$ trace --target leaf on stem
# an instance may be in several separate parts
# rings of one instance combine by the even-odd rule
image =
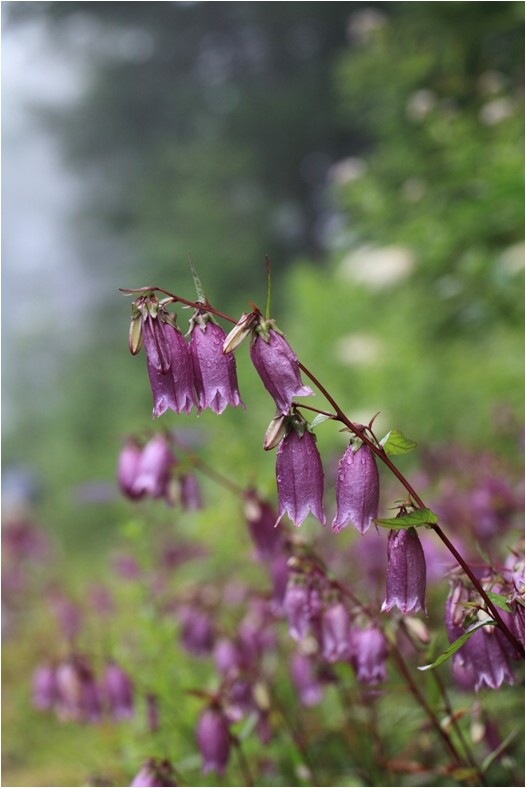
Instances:
[[[397,455],[405,454],[415,448],[417,444],[413,441],[405,436],[399,429],[393,429],[386,434],[381,440],[380,443],[386,454]]]
[[[311,429],[317,427],[318,425],[331,418],[331,417],[325,414],[318,414],[312,421],[310,425]]]
[[[418,670],[423,671],[436,668],[445,662],[464,645],[474,632],[482,627],[490,625],[495,625],[495,620],[488,618],[475,624],[456,640],[433,662],[427,665],[422,666],[418,666]]]
[[[421,508],[409,513],[393,518],[382,519],[378,518],[374,520],[376,524],[389,529],[400,529],[412,527],[418,527],[424,525],[430,525],[438,523],[438,516],[427,508]]]

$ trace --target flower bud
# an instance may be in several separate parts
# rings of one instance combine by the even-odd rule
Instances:
[[[223,345],[223,352],[225,354],[234,352],[255,327],[259,319],[259,312],[252,312],[250,313],[243,313],[235,327],[233,328],[225,339]]]
[[[235,361],[233,353],[223,353],[223,344],[226,338],[224,330],[212,320],[209,315],[196,314],[191,322],[191,334],[189,346],[193,367],[195,385],[198,399],[199,407],[203,409],[208,407],[218,414],[222,413],[228,404],[234,407],[240,405],[245,407],[239,395]]]
[[[379,475],[374,456],[370,448],[363,443],[356,452],[351,443],[345,452],[339,463],[336,490],[337,510],[332,525],[332,531],[339,532],[351,522],[360,533],[364,534],[378,514],[379,496]]]
[[[288,414],[294,397],[313,395],[313,391],[302,383],[298,359],[283,336],[275,330],[274,321],[260,321],[258,333],[254,333],[250,348],[251,359],[265,387],[274,400],[279,413]]]
[[[276,477],[278,492],[278,522],[286,512],[296,526],[300,526],[310,511],[321,523],[325,525],[325,515],[323,509],[323,495],[324,475],[320,456],[316,447],[315,437],[306,429],[301,437],[295,429],[291,429],[279,446],[276,462]]]
[[[386,597],[382,605],[382,612],[388,611],[396,605],[403,614],[414,613],[420,610],[426,611],[425,602],[426,580],[426,567],[424,553],[418,536],[414,528],[391,530],[388,537],[388,562],[386,584]]]
[[[229,759],[230,751],[230,735],[228,722],[221,709],[211,706],[204,711],[199,720],[197,730],[197,743],[203,759],[202,772],[206,774],[212,771],[223,774]]]
[[[265,451],[270,450],[277,447],[287,432],[287,417],[279,413],[270,423],[265,434],[263,447]]]
[[[143,344],[142,321],[141,313],[134,303],[132,306],[132,315],[129,332],[129,348],[132,355],[138,354]]]

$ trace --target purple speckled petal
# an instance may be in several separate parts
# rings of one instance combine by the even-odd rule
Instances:
[[[398,607],[403,614],[414,613],[420,610],[426,611],[425,602],[426,580],[426,567],[424,553],[418,536],[414,528],[390,531],[388,539],[388,562],[386,582],[386,597],[381,608],[383,612],[388,611],[394,606]]]
[[[143,334],[144,346],[149,363],[156,370],[164,374],[166,374],[170,368],[172,359],[170,345],[165,323],[159,318],[153,318],[149,314],[143,322]]]
[[[279,411],[284,415],[289,412],[293,398],[297,396],[305,396],[312,395],[313,391],[302,383],[298,360],[285,338],[270,328],[268,342],[261,336],[255,334],[250,347],[250,353],[252,361],[265,387],[274,400]]]
[[[276,476],[278,492],[278,521],[286,512],[296,526],[300,526],[310,511],[321,523],[325,525],[325,515],[323,509],[323,496],[324,474],[320,456],[317,449],[314,436],[306,430],[301,438],[293,428],[282,441],[277,452],[276,465]]]
[[[363,444],[357,451],[353,451],[352,444],[348,447],[339,463],[336,487],[337,510],[332,525],[332,530],[338,532],[347,526],[350,521],[362,535],[378,515],[379,495],[379,475],[374,456],[369,447]]]
[[[228,404],[234,407],[239,405],[244,406],[239,394],[238,387],[235,360],[233,353],[223,354],[223,347],[226,337],[224,330],[218,325],[209,321],[204,326],[194,325],[189,344],[199,404],[201,408],[211,408],[215,413],[219,414],[223,412]]]

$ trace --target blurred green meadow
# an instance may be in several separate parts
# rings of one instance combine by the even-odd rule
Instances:
[[[22,562],[20,586],[7,574],[3,667],[3,785],[128,785],[150,752],[169,755],[190,785],[244,784],[235,767],[223,778],[200,775],[193,734],[199,703],[185,690],[212,685],[209,667],[178,648],[176,622],[160,615],[141,584],[122,581],[111,562],[121,552],[131,553],[150,572],[163,537],[196,541],[207,549],[206,557],[179,566],[168,583],[171,592],[235,580],[269,585],[262,568],[247,562],[250,542],[236,498],[203,478],[204,510],[183,515],[159,502],[133,504],[121,497],[115,484],[117,456],[126,435],[172,429],[212,467],[275,498],[275,456],[262,450],[263,434],[275,411],[242,346],[236,353],[240,389],[246,408],[189,416],[166,414],[154,425],[145,358],[127,352],[130,301],[117,289],[156,285],[193,300],[190,254],[212,306],[237,318],[253,303],[265,308],[265,255],[272,261],[272,314],[300,359],[323,382],[353,421],[367,424],[376,412],[378,436],[397,426],[419,445],[398,463],[406,474],[420,478],[423,452],[460,445],[475,456],[495,454],[511,484],[521,486],[523,403],[523,5],[519,3],[289,3],[104,3],[4,2],[3,6],[4,90],[20,111],[3,120],[5,157],[15,150],[21,122],[30,147],[53,143],[56,184],[30,166],[7,172],[2,195],[7,216],[22,210],[20,221],[6,225],[3,270],[3,515],[6,523],[27,519],[42,528],[51,543],[46,561]],[[94,726],[60,722],[31,708],[31,675],[39,661],[66,649],[46,600],[56,587],[83,607],[88,622],[79,639],[88,652],[108,648],[158,696],[172,729],[146,734],[143,707],[131,722]],[[405,764],[434,750],[428,731],[416,755],[406,741],[421,734],[422,714],[407,701],[405,688],[397,678],[377,708],[387,768],[369,745],[371,721],[357,685],[346,687],[358,717],[351,723],[335,687],[329,688],[321,717],[318,710],[298,711],[326,785],[465,785],[460,775],[412,773]],[[513,737],[507,762],[496,758],[488,785],[520,784],[522,697],[517,687],[479,693],[483,703]],[[247,755],[269,785],[310,784],[296,753],[280,735],[266,748],[247,738]],[[87,614],[86,588],[99,582],[111,589],[119,611],[106,630]],[[328,421],[316,430],[323,460],[335,462],[348,442]],[[32,224],[31,195],[41,181],[41,203],[56,203],[54,247],[44,222]],[[445,648],[441,617],[446,583],[433,589],[429,620]],[[53,199],[63,172],[75,182],[71,207]],[[516,518],[493,548],[501,561],[519,526]],[[293,708],[293,690],[283,683],[281,703]],[[309,519],[301,528],[313,540],[321,528]],[[181,329],[192,312],[177,309]],[[452,690],[455,703],[467,704],[466,696]],[[64,73],[73,83],[59,96]],[[26,68],[29,87],[14,77]],[[325,409],[319,393],[307,403]],[[393,497],[380,499],[385,515]],[[421,681],[433,697],[429,674]]]

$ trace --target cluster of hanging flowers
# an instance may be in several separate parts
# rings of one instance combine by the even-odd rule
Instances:
[[[132,354],[136,355],[144,344],[147,360],[147,366],[153,397],[153,417],[159,417],[169,409],[177,413],[189,413],[195,407],[199,414],[205,407],[220,415],[228,405],[244,407],[238,388],[235,360],[231,353],[223,354],[221,349],[227,335],[205,308],[196,310],[190,322],[188,343],[178,327],[175,314],[168,311],[165,304],[152,294],[137,298],[132,305],[132,318],[129,335],[129,347]]]
[[[134,689],[131,679],[115,661],[108,661],[101,676],[97,678],[89,659],[84,655],[75,653],[55,664],[44,663],[37,667],[33,676],[32,697],[34,707],[41,711],[54,711],[60,720],[81,723],[100,723],[104,715],[117,722],[131,718],[134,713]]]
[[[153,293],[146,293],[133,302],[129,341],[130,350],[135,355],[144,344],[154,403],[153,415],[158,417],[169,408],[178,413],[190,411],[194,405],[198,413],[207,406],[219,415],[228,405],[244,407],[239,394],[233,353],[246,338],[250,337],[250,358],[263,384],[275,403],[276,413],[265,434],[263,448],[268,451],[277,447],[276,474],[278,509],[275,526],[286,514],[298,528],[310,513],[325,526],[323,466],[312,429],[298,409],[295,398],[313,395],[314,391],[302,382],[299,360],[274,321],[264,317],[258,309],[245,313],[227,336],[211,315],[203,296],[190,321],[188,344],[176,324],[176,316],[167,310],[168,299],[160,302]],[[339,462],[336,483],[336,511],[331,528],[336,534],[352,524],[363,536],[379,515],[379,476],[374,454],[367,442],[354,435]],[[395,605],[405,614],[425,610],[426,571],[424,554],[416,530],[412,528],[391,533],[388,542],[387,594],[382,609],[388,611]],[[132,499],[146,495],[171,501],[170,468],[176,462],[168,446],[159,436],[141,449],[131,440],[123,450],[119,467],[119,482],[122,490]],[[260,542],[255,548],[263,556],[280,542],[268,528],[253,530]],[[365,435],[367,428],[355,424],[357,434]]]
[[[137,437],[129,437],[125,442],[118,459],[117,478],[120,490],[130,500],[140,500],[145,498],[163,499],[170,505],[180,504],[184,510],[198,509],[202,507],[201,495],[197,478],[186,470],[181,469],[179,461],[174,452],[170,435],[156,434],[144,443]]]

